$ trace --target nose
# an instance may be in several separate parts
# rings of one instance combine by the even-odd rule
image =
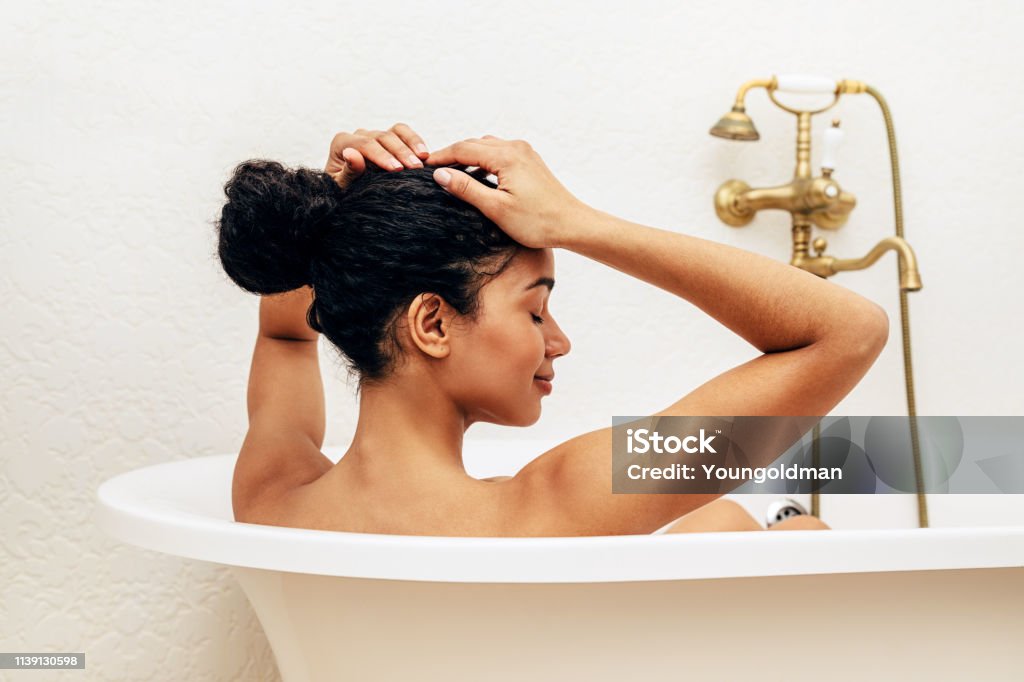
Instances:
[[[567,336],[553,319],[549,318],[551,324],[547,327],[551,332],[547,340],[547,350],[546,355],[549,357],[556,357],[565,355],[571,350],[571,342]]]

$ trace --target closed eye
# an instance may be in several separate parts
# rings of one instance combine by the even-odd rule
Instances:
[[[531,313],[531,315],[535,323],[542,324],[543,324],[544,320],[543,318]]]

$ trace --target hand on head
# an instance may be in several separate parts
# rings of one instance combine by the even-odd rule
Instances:
[[[358,129],[353,133],[342,132],[335,135],[330,146],[328,160],[325,167],[325,172],[331,175],[340,187],[344,188],[356,177],[365,171],[367,159],[383,169],[394,171],[406,168],[422,168],[429,153],[423,140],[407,124],[397,123],[386,131]]]
[[[397,123],[386,131],[357,130],[353,133],[338,133],[332,141],[325,171],[343,188],[365,171],[367,160],[386,170],[397,171],[406,168],[422,168],[424,164],[447,167],[435,170],[434,179],[451,194],[473,205],[519,243],[531,248],[558,246],[561,229],[573,213],[583,206],[555,177],[532,147],[524,140],[505,140],[491,135],[463,140],[430,154],[422,139],[407,124]],[[493,189],[477,181],[490,174],[496,175],[498,188]],[[466,172],[467,166],[475,166],[478,170]]]
[[[429,165],[442,166],[454,163],[476,166],[496,176],[498,188],[492,189],[475,180],[472,175],[454,168],[440,168],[434,171],[435,180],[454,195],[472,204],[519,243],[532,248],[544,248],[558,245],[562,229],[571,213],[584,205],[560,183],[534,149],[524,140],[507,140],[487,135],[461,141],[430,154],[426,161]]]

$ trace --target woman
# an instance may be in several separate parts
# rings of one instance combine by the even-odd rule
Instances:
[[[535,458],[514,476],[479,481],[464,470],[461,455],[464,432],[477,421],[523,427],[536,421],[554,375],[554,360],[569,353],[571,344],[548,306],[555,278],[553,248],[569,249],[685,298],[751,343],[764,354],[701,385],[655,415],[825,415],[859,382],[885,345],[889,329],[885,310],[861,296],[797,268],[723,244],[632,223],[587,206],[561,185],[528,143],[484,136],[428,154],[422,140],[407,125],[335,136],[326,172],[289,170],[273,162],[249,161],[235,168],[219,224],[219,255],[228,275],[244,289],[264,295],[248,391],[249,426],[232,481],[235,519],[242,522],[372,533],[479,536],[571,536],[761,529],[739,505],[713,494],[611,494],[611,428],[584,433]],[[360,412],[352,443],[336,466],[320,452],[326,423],[317,349],[318,332],[338,348],[359,380]],[[814,517],[797,517],[770,528],[828,528]],[[475,166],[498,177],[497,185],[451,166]]]

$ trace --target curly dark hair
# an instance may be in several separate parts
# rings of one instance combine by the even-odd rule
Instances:
[[[461,315],[474,322],[480,310],[479,291],[488,280],[502,273],[522,247],[476,208],[444,191],[432,178],[434,167],[388,172],[371,165],[343,191],[327,173],[306,168],[290,169],[275,161],[255,159],[239,163],[224,188],[227,199],[217,223],[219,258],[227,275],[240,287],[255,294],[276,294],[311,284],[315,298],[307,313],[307,322],[343,353],[349,373],[359,376],[360,384],[386,379],[394,370],[399,356],[397,320],[416,296],[428,292],[437,294]]]

